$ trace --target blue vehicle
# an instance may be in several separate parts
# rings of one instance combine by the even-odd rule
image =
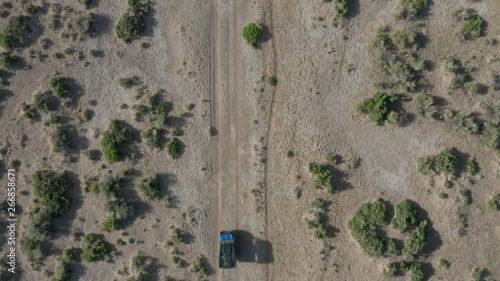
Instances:
[[[219,241],[220,246],[219,259],[219,268],[232,268],[236,267],[235,244],[236,239],[236,235],[230,232],[226,231],[220,232]]]

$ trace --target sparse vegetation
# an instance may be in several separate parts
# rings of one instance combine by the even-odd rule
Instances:
[[[193,271],[197,273],[198,273],[201,278],[205,278],[208,277],[209,273],[206,263],[207,263],[205,258],[202,256],[198,256],[193,262]]]
[[[62,257],[63,262],[70,264],[76,262],[78,258],[77,255],[78,250],[75,248],[69,248],[63,250]]]
[[[94,21],[93,16],[89,13],[76,14],[69,22],[68,25],[68,31],[69,35],[73,40],[77,40],[81,41],[93,36],[93,27]]]
[[[46,112],[55,110],[55,106],[54,102],[53,97],[50,92],[40,92],[34,95],[34,107],[39,110]]]
[[[419,172],[425,175],[442,174],[440,173],[447,174],[455,174],[457,169],[457,157],[455,153],[452,149],[447,148],[442,151],[437,155],[420,157],[418,160],[418,168]]]
[[[500,209],[500,194],[497,194],[490,198],[487,202],[487,206],[490,210],[499,211]]]
[[[72,146],[69,138],[68,131],[67,129],[61,126],[57,126],[51,136],[52,151],[57,152],[68,152]]]
[[[110,249],[106,242],[100,238],[96,234],[90,233],[85,235],[83,239],[87,246],[83,249],[82,257],[83,262],[93,262],[101,259],[110,254]]]
[[[434,99],[433,97],[429,95],[424,93],[419,93],[415,98],[416,105],[419,112],[423,117],[428,118],[433,118],[437,112],[437,108],[434,104]]]
[[[472,280],[475,281],[482,281],[486,275],[487,271],[484,267],[479,267],[475,266],[472,271]]]
[[[399,229],[402,233],[417,225],[418,219],[417,211],[413,205],[411,201],[406,199],[397,205],[395,209],[395,215],[392,221],[393,228]]]
[[[467,170],[471,176],[474,176],[478,171],[478,166],[476,160],[472,158],[468,158],[466,164]]]
[[[459,193],[462,198],[465,206],[472,204],[472,198],[471,191],[467,189],[461,189],[460,188]]]
[[[83,154],[90,160],[94,161],[98,161],[100,158],[100,151],[98,150],[88,149],[84,151],[83,150]]]
[[[3,52],[5,53],[0,53],[0,65],[4,67],[6,69],[11,69],[19,59],[20,58],[16,56],[11,54],[10,52]]]
[[[389,112],[390,114],[389,106],[399,98],[396,95],[383,93],[378,92],[371,98],[367,98],[361,103],[357,105],[357,111],[361,113],[369,115],[372,122],[377,125],[382,125],[388,118]]]
[[[153,200],[160,199],[161,195],[161,180],[159,174],[156,174],[152,176],[144,179],[139,183],[137,184],[137,188],[143,192],[143,193],[148,199]]]
[[[32,32],[32,31],[28,23],[30,18],[26,16],[13,16],[8,19],[7,25],[6,24],[2,33],[0,33],[0,47],[8,50],[14,48],[20,47],[24,47],[28,42],[28,34]]]
[[[157,129],[159,128],[152,127],[142,132],[141,135],[142,140],[150,147],[153,148],[160,148],[161,146],[161,142],[162,129]]]
[[[40,204],[46,208],[52,215],[60,215],[64,214],[71,204],[71,200],[67,196],[67,192],[69,188],[69,182],[64,174],[46,170],[36,171],[32,177],[34,193]]]
[[[428,5],[428,0],[403,0],[401,1],[403,8],[402,12],[402,16],[406,18],[410,18],[422,15],[422,14],[427,7]]]
[[[243,32],[242,33],[244,38],[247,42],[249,44],[253,47],[256,48],[261,37],[262,33],[262,29],[255,23],[249,23],[248,25],[243,28]]]
[[[332,193],[334,191],[335,187],[332,181],[333,179],[333,173],[324,166],[320,164],[316,163],[310,163],[309,166],[309,171],[313,174],[316,186],[316,188],[325,188],[330,192]]]
[[[414,32],[409,30],[403,29],[399,29],[394,31],[394,40],[398,47],[402,49],[411,47],[412,46],[416,43],[417,39],[417,33]]]
[[[105,219],[102,224],[101,229],[106,232],[110,232],[118,228],[118,222],[116,218],[112,217],[109,217]]]

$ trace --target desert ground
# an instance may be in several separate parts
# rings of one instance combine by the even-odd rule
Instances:
[[[0,213],[1,280],[242,280],[343,280],[350,281],[403,280],[500,280],[500,51],[500,3],[494,0],[385,0],[266,0],[112,1],[94,0],[34,1],[2,1],[0,5],[1,87],[0,108],[0,199],[7,198]],[[219,232],[225,230],[236,233],[236,269],[219,269]],[[370,202],[378,202],[386,207],[378,224],[369,220],[378,214],[374,207],[363,217],[360,210]],[[15,235],[15,274],[8,271],[11,235]],[[375,101],[376,93],[384,93],[391,102],[366,109]],[[244,31],[254,22],[258,35],[254,45]],[[401,201],[409,204],[404,218]],[[15,219],[15,232],[6,227]],[[364,230],[356,233],[356,222]],[[8,189],[15,185],[15,195]]]

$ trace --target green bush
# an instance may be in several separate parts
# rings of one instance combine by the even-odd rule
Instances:
[[[399,256],[401,254],[399,249],[398,249],[396,244],[393,239],[387,239],[386,247],[387,249],[387,253],[394,256]]]
[[[159,128],[152,127],[142,132],[141,135],[142,140],[150,147],[153,148],[160,148],[161,146],[161,139],[162,129],[157,129]]]
[[[481,139],[482,144],[488,148],[496,150],[500,150],[500,122],[495,123],[491,122],[485,122],[483,127]]]
[[[313,201],[312,206],[315,208],[319,209],[323,209],[325,206],[325,201],[320,198],[317,198]]]
[[[87,246],[83,249],[82,257],[83,262],[92,262],[101,259],[110,254],[110,250],[106,242],[100,238],[96,234],[90,233],[85,235],[83,239]]]
[[[34,107],[39,110],[46,112],[55,110],[55,105],[53,99],[53,97],[50,92],[40,92],[34,95]]]
[[[422,14],[422,13],[426,8],[428,5],[428,0],[402,0],[403,10],[404,15],[407,17],[414,17]]]
[[[379,198],[377,201],[365,203],[360,206],[353,217],[348,223],[348,226],[354,239],[359,243],[363,251],[370,256],[381,256],[385,251],[385,239],[379,235],[379,229],[387,224],[387,212],[388,212],[386,204]]]
[[[473,281],[482,281],[486,275],[487,274],[487,270],[483,267],[474,267],[471,274],[472,276]]]
[[[157,174],[154,175],[148,178],[144,179],[138,184],[137,183],[137,188],[140,189],[147,198],[153,200],[160,199],[161,195],[161,183],[160,176]]]
[[[244,38],[252,47],[256,48],[258,45],[258,43],[262,34],[262,29],[255,23],[249,23],[248,25],[243,28],[242,34]]]
[[[488,116],[489,117],[493,120],[490,121],[495,122],[500,122],[500,99],[493,102],[485,104],[484,107],[485,110]]]
[[[480,129],[480,126],[475,118],[469,113],[468,113],[460,111],[456,113],[453,119],[455,129],[459,132],[462,133],[475,134],[479,133]]]
[[[481,36],[485,23],[484,19],[483,19],[478,15],[471,15],[467,20],[463,28],[463,32],[467,37],[476,38]]]
[[[449,269],[450,266],[450,262],[448,260],[441,258],[439,261],[439,266],[442,268]]]
[[[478,165],[476,161],[472,158],[468,158],[467,160],[466,167],[467,165],[467,170],[471,176],[473,176],[477,173],[478,169]]]
[[[209,273],[208,269],[207,264],[206,258],[202,256],[198,256],[193,263],[193,270],[196,274],[197,272],[201,278],[205,278],[208,277]]]
[[[427,221],[423,220],[420,224],[414,231],[412,231],[406,240],[404,245],[403,252],[407,257],[412,257],[420,255],[427,245],[427,238],[428,230]]]
[[[133,133],[124,122],[119,120],[113,119],[110,124],[108,131],[105,132],[101,141],[102,150],[107,161],[111,163],[121,161],[125,158],[126,152],[124,146],[131,142],[133,138]]]
[[[110,232],[116,229],[117,229],[118,225],[118,220],[113,217],[107,217],[103,222],[101,226],[101,229],[106,232]]]
[[[78,257],[77,258],[78,249],[74,248],[67,248],[69,249],[64,249],[62,253],[62,259],[65,263],[69,264],[73,263],[77,261]]]
[[[115,25],[115,30],[117,37],[128,43],[140,36],[145,32],[146,28],[146,20],[150,10],[150,5],[148,1],[135,0],[137,1],[129,1],[129,6],[126,12],[120,17],[116,26]]]
[[[54,231],[53,223],[52,218],[52,214],[45,208],[36,207],[29,210],[28,222],[25,227],[25,232],[28,237],[36,238],[41,240],[45,240],[51,238]]]
[[[417,33],[416,33],[412,31],[403,29],[398,29],[400,30],[396,30],[393,32],[394,40],[398,46],[398,47],[403,49],[406,48],[410,47],[416,43],[417,37]]]
[[[381,50],[388,50],[391,46],[392,42],[388,32],[388,28],[384,27],[378,28],[374,43],[377,48]]]
[[[457,157],[455,153],[452,149],[447,148],[440,152],[439,154],[435,155],[420,157],[418,160],[418,168],[419,172],[425,175],[431,175],[435,173],[438,174],[444,173],[445,174],[455,174],[457,167]]]
[[[68,133],[67,129],[66,129],[61,126],[57,126],[51,137],[52,148],[54,152],[67,152],[71,148],[71,144]]]
[[[402,233],[417,225],[418,219],[417,211],[410,200],[406,199],[401,202],[396,206],[395,211],[395,215],[392,221],[393,228],[399,229]]]
[[[410,278],[411,276],[411,281],[423,281],[424,279],[424,274],[421,263],[414,262],[410,267],[411,273]]]
[[[497,211],[499,211],[500,209],[500,194],[496,194],[498,195],[495,195],[487,201],[487,207],[492,210]]]
[[[63,263],[58,269],[55,274],[54,278],[52,278],[52,281],[70,281],[71,279],[71,269],[69,265],[65,263]]]
[[[167,145],[167,150],[169,155],[174,159],[178,159],[181,155],[182,148],[183,146],[180,140],[179,139],[174,137],[171,140]]]
[[[135,212],[135,211],[134,207],[122,199],[114,201],[108,201],[106,204],[106,210],[111,213],[113,217],[119,221],[123,221],[128,219],[134,216]]]
[[[396,95],[383,93],[378,92],[372,98],[368,98],[364,100],[364,101],[357,105],[357,111],[364,114],[368,114],[372,122],[377,125],[382,125],[387,119],[390,112],[389,106],[399,98]]]
[[[332,181],[333,179],[333,173],[323,165],[316,163],[310,163],[309,166],[309,172],[314,175],[314,179],[316,186],[316,188],[322,188],[326,187],[327,190],[332,194],[335,188],[335,187]]]
[[[7,25],[6,24],[2,33],[0,33],[0,47],[7,49],[21,47],[25,46],[28,42],[28,36],[32,31],[30,27],[28,21],[29,23],[30,18],[26,16],[13,16],[8,19]]]
[[[334,8],[337,14],[338,15],[345,18],[348,15],[349,11],[349,5],[348,0],[335,0],[334,4]]]
[[[10,52],[0,53],[0,65],[2,66],[6,69],[11,69],[14,65],[19,59],[19,57],[11,54]]]
[[[464,202],[464,205],[470,205],[472,202],[472,198],[471,191],[467,189],[462,189],[458,191],[460,192],[459,193],[462,198]]]
[[[416,105],[419,112],[423,117],[430,118],[434,117],[437,111],[436,107],[434,105],[434,99],[433,97],[429,95],[424,93],[419,93],[415,98]]]
[[[271,86],[273,86],[273,87],[277,85],[278,81],[276,77],[274,76],[267,76],[266,79],[266,83]]]
[[[36,238],[33,238],[23,237],[20,242],[20,244],[21,250],[25,253],[27,258],[30,263],[38,263],[44,258],[44,254],[42,250],[42,241]]]
[[[172,243],[172,244],[176,245],[180,245],[183,241],[182,235],[178,229],[177,228],[171,236],[170,239]]]
[[[92,14],[88,13],[84,13],[82,14],[78,14],[71,18],[68,24],[68,31],[69,35],[73,40],[77,40],[81,41],[93,36],[93,25],[95,21],[93,18]]]
[[[68,97],[69,93],[69,91],[68,78],[62,77],[55,77],[50,80],[50,84],[56,96],[60,98],[64,98]]]
[[[468,82],[464,84],[465,90],[466,88],[467,93],[472,94],[477,94],[479,91],[479,87],[477,83],[475,82]]]
[[[171,104],[170,104],[166,101],[165,101],[160,93],[156,93],[150,97],[149,100],[149,105],[153,114],[159,119],[162,125],[166,124],[167,120],[167,116],[171,108]]]
[[[22,102],[21,109],[23,112],[23,117],[27,119],[35,121],[39,119],[40,117],[40,116],[34,105],[27,104]]]
[[[68,209],[71,204],[71,200],[66,195],[69,188],[69,183],[64,174],[46,170],[37,171],[33,174],[32,178],[34,194],[42,206],[46,207],[49,212],[54,215],[62,215]]]
[[[398,263],[396,262],[392,262],[388,264],[387,268],[384,268],[383,273],[384,277],[388,278],[392,278],[396,277],[396,276],[398,272]]]

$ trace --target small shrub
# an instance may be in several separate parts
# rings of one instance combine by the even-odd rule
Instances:
[[[464,25],[463,30],[464,35],[466,35],[466,38],[477,38],[481,36],[485,23],[484,19],[483,19],[478,15],[471,15],[467,20]]]
[[[77,261],[77,254],[78,250],[75,248],[69,248],[63,250],[62,257],[63,262],[69,264],[73,263]]]
[[[402,233],[417,225],[418,219],[417,211],[410,200],[406,199],[401,202],[396,206],[395,211],[395,215],[392,221],[393,228],[399,229]]]
[[[434,105],[434,98],[428,94],[422,93],[416,96],[415,100],[417,108],[420,114],[424,117],[429,118],[433,118],[437,111],[436,107]]]
[[[113,217],[119,221],[123,221],[133,217],[135,213],[135,211],[134,207],[125,201],[123,200],[118,200],[114,201],[108,201],[106,204],[106,210],[111,213]]]
[[[242,33],[244,38],[247,42],[249,44],[253,47],[256,48],[258,45],[258,43],[262,34],[262,29],[255,23],[249,23],[248,25],[244,27]]]
[[[115,119],[111,121],[109,129],[105,132],[101,141],[101,144],[104,155],[108,162],[112,163],[122,161],[125,156],[125,151],[123,146],[131,142],[133,138],[131,129],[128,128],[124,122]]]
[[[92,15],[88,13],[84,13],[76,15],[69,21],[68,26],[68,31],[69,35],[73,40],[77,40],[81,41],[93,36],[93,28],[94,20]]]
[[[117,229],[118,225],[118,221],[113,217],[109,217],[105,219],[102,224],[101,229],[106,232],[110,232],[116,229]]]
[[[183,243],[183,239],[179,230],[175,230],[173,234],[171,235],[170,239],[172,243],[172,244],[177,245],[181,245],[179,244]]]
[[[161,196],[161,182],[159,174],[156,174],[148,178],[144,179],[138,184],[137,183],[137,188],[142,191],[145,196],[149,199],[154,200],[159,199]]]
[[[475,281],[482,281],[486,275],[487,271],[484,267],[474,267],[472,271],[472,279]]]
[[[491,122],[485,122],[483,128],[481,137],[481,141],[484,146],[491,149],[498,150],[500,149],[500,122],[495,123]]]
[[[26,16],[13,16],[8,19],[7,25],[6,24],[2,33],[0,33],[0,47],[8,50],[9,49],[25,46],[28,42],[28,36],[32,31],[28,23],[30,18]]]
[[[271,86],[273,86],[273,87],[277,85],[278,81],[276,77],[274,76],[267,76],[266,79],[266,83]]]
[[[378,29],[377,32],[374,43],[377,48],[381,50],[388,50],[391,46],[392,42],[388,32],[388,28],[382,27]]]
[[[48,211],[54,215],[61,215],[69,208],[71,201],[66,194],[69,188],[69,183],[66,177],[62,174],[46,170],[37,171],[33,174],[32,178],[34,193],[40,204],[45,207]]]
[[[411,280],[412,281],[423,281],[424,279],[424,274],[421,263],[414,262],[410,267],[411,275],[410,274]]]
[[[364,114],[368,114],[372,122],[377,125],[382,125],[387,119],[390,112],[389,106],[399,98],[392,94],[387,94],[378,92],[371,98],[367,98],[361,103],[357,105],[357,111]]]
[[[310,163],[309,168],[309,172],[313,174],[315,182],[317,188],[321,188],[326,187],[327,190],[332,194],[335,188],[335,187],[332,181],[333,179],[333,173],[324,166],[317,163]]]
[[[142,140],[150,147],[153,148],[160,148],[161,146],[161,138],[162,130],[157,128],[152,127],[142,132],[141,135]]]
[[[87,108],[85,109],[83,109],[80,114],[80,120],[84,122],[88,122],[92,119],[93,115],[93,111]]]
[[[55,110],[55,106],[54,102],[53,97],[50,92],[40,92],[34,95],[34,107],[39,110],[46,112]]]
[[[98,150],[88,149],[84,151],[83,152],[83,153],[89,160],[94,161],[98,161],[100,158],[100,151]]]
[[[5,52],[7,53],[1,53],[0,56],[0,65],[4,67],[6,69],[11,69],[19,59],[19,57],[11,54],[10,52]]]
[[[56,96],[60,98],[64,98],[68,97],[69,93],[69,91],[68,78],[62,77],[55,77],[50,80],[50,84]]]
[[[406,17],[413,17],[421,15],[428,5],[428,0],[402,0],[401,2],[403,6],[403,15]]]
[[[71,269],[69,265],[65,263],[63,263],[58,269],[55,274],[54,278],[52,278],[52,281],[70,281],[71,279],[71,273],[72,273]]]
[[[85,7],[83,8],[90,9],[92,7],[93,3],[94,0],[78,0],[79,3]]]
[[[92,233],[84,235],[84,241],[87,245],[83,250],[82,257],[83,262],[93,262],[101,259],[110,254],[110,250],[106,242],[100,239],[97,235]]]
[[[167,145],[167,150],[170,157],[174,159],[178,159],[181,155],[182,148],[183,146],[180,140],[174,137],[171,140]]]
[[[475,134],[479,133],[480,127],[480,126],[476,120],[470,113],[462,112],[461,111],[456,113],[454,119],[453,117],[454,126],[457,131],[461,133]]]
[[[387,205],[379,198],[377,201],[365,203],[360,206],[353,217],[348,223],[348,226],[354,239],[358,242],[365,253],[370,256],[381,256],[385,251],[385,245],[384,238],[381,237],[378,232],[378,228],[385,226],[387,223]]]
[[[415,32],[403,29],[399,29],[401,30],[395,30],[393,34],[394,34],[394,40],[398,46],[398,47],[403,49],[406,48],[410,47],[415,44],[417,39],[417,35]]]
[[[490,210],[499,211],[500,209],[500,194],[496,194],[498,195],[495,195],[487,201],[487,206]]]
[[[35,121],[39,119],[40,118],[39,114],[34,105],[27,104],[22,102],[21,109],[23,112],[23,114],[24,118]]]
[[[437,155],[420,157],[418,160],[418,168],[419,172],[425,175],[432,175],[436,173],[439,174],[443,173],[446,174],[452,174],[456,173],[457,165],[457,157],[455,153],[452,149],[447,148],[442,151]]]
[[[20,244],[21,250],[25,253],[27,258],[30,263],[39,263],[42,259],[44,256],[44,254],[42,250],[42,241],[41,241],[36,238],[31,238],[25,237],[21,239]]]
[[[477,173],[478,169],[478,166],[476,161],[472,158],[468,158],[467,160],[466,167],[467,165],[467,170],[471,176],[473,176]]]
[[[388,264],[387,268],[384,268],[383,273],[384,277],[388,278],[392,278],[396,277],[398,270],[398,263],[394,262],[392,262]]]
[[[150,10],[150,6],[149,2],[138,0],[136,1],[129,1],[129,6],[126,12],[120,17],[116,26],[115,25],[115,30],[117,37],[128,43],[140,36],[145,32],[146,28],[146,20]]]
[[[427,244],[427,234],[428,232],[427,221],[423,220],[420,224],[415,230],[411,232],[407,239],[406,238],[404,249],[403,247],[403,252],[406,256],[411,257],[420,255],[426,246]]]
[[[25,227],[27,237],[35,238],[43,241],[51,238],[54,231],[54,227],[52,218],[52,214],[46,208],[40,207],[35,207],[29,210],[28,222]],[[4,211],[8,210],[5,207]]]
[[[464,202],[464,205],[470,205],[472,202],[472,198],[471,191],[467,189],[462,189],[458,191],[460,192],[459,193],[462,198]]]
[[[345,18],[347,16],[349,12],[349,5],[348,0],[334,0],[334,8],[338,16]]]
[[[139,84],[139,80],[138,78],[134,76],[135,77],[130,77],[120,78],[118,81],[118,85],[123,88],[127,88],[128,89]]]
[[[323,209],[325,207],[325,203],[324,200],[320,199],[321,198],[317,198],[313,201],[312,206],[315,208],[319,209]]]
[[[52,148],[54,152],[67,152],[71,148],[71,144],[67,130],[61,126],[57,126],[51,137]]]
[[[193,271],[197,273],[198,273],[201,278],[205,278],[208,277],[209,273],[207,266],[207,262],[205,258],[202,256],[198,256],[193,263]]]
[[[448,198],[448,195],[445,193],[440,193],[439,196],[440,199],[444,199]]]
[[[401,254],[399,249],[397,248],[396,244],[393,239],[387,239],[387,243],[386,245],[387,249],[387,253],[394,256],[399,256]]]
[[[450,262],[448,260],[441,258],[439,261],[439,266],[442,268],[449,269],[450,266]]]
[[[479,91],[479,87],[477,83],[475,82],[468,82],[464,84],[465,90],[466,88],[467,93],[472,94],[477,94]]]
[[[149,105],[153,114],[158,118],[161,125],[162,125],[166,124],[167,120],[167,116],[169,112],[171,109],[171,104],[164,100],[161,94],[159,92],[152,95],[149,99]]]

